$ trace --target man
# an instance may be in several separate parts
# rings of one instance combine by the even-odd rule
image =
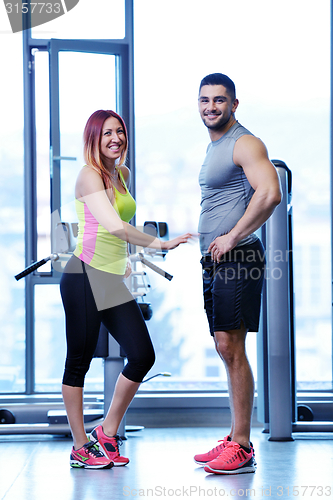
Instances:
[[[214,338],[217,352],[224,363],[227,372],[232,423],[230,433],[211,451],[194,457],[196,462],[205,466],[206,473],[231,474],[255,472],[256,464],[250,433],[254,394],[254,382],[251,368],[246,355],[245,340],[248,331],[258,331],[262,285],[264,277],[264,251],[260,241],[254,232],[264,224],[281,200],[280,182],[275,167],[269,160],[265,145],[234,118],[239,102],[235,94],[235,84],[225,75],[217,73],[206,76],[201,82],[199,92],[199,111],[202,119],[207,128],[211,139],[199,178],[202,193],[201,212],[199,223],[200,243],[202,255],[204,301],[211,334]]]

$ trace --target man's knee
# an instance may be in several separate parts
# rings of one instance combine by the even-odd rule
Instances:
[[[214,333],[215,347],[217,352],[222,359],[227,365],[231,365],[235,360],[245,355],[245,343],[246,331],[241,330],[219,331]]]
[[[214,337],[216,351],[221,358],[227,365],[231,363],[233,361],[234,355],[234,351],[233,346],[228,337],[228,336],[227,332],[215,332]]]

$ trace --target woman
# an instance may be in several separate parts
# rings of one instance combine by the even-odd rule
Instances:
[[[84,153],[86,164],[79,173],[75,188],[75,201],[79,224],[79,230],[77,246],[63,273],[60,287],[66,318],[67,355],[62,388],[63,397],[74,442],[70,458],[70,466],[97,469],[128,464],[129,460],[119,454],[117,430],[121,421],[141,382],[155,361],[154,349],[144,320],[138,305],[123,281],[130,273],[127,249],[128,243],[152,248],[170,250],[187,241],[191,235],[187,234],[165,242],[141,232],[128,223],[135,213],[135,202],[127,188],[130,172],[124,164],[128,145],[126,126],[121,117],[112,111],[98,110],[90,116],[84,131]],[[84,379],[96,348],[101,321],[124,350],[128,361],[117,381],[111,405],[102,425],[97,426],[92,432],[89,440],[85,431],[83,417],[83,393]]]

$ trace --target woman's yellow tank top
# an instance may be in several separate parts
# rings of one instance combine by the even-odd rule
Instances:
[[[84,262],[95,268],[105,272],[121,275],[125,273],[127,261],[127,242],[124,241],[111,234],[102,226],[98,222],[93,216],[85,203],[75,199],[75,205],[78,218],[78,236],[76,249],[73,251],[74,255]],[[126,222],[129,222],[135,214],[136,209],[136,205],[135,201],[128,190],[121,171],[119,169],[119,173],[126,190],[124,194],[114,188],[115,197],[113,206],[121,219]]]

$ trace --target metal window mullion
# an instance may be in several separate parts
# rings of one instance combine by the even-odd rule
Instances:
[[[126,55],[126,59],[123,63],[122,76],[122,83],[123,87],[122,92],[122,101],[128,103],[127,116],[129,143],[129,149],[128,153],[131,167],[131,193],[135,199],[136,193],[136,174],[135,151],[135,108],[134,104],[135,100],[134,87],[134,9],[133,0],[125,0],[125,36],[127,52]]]
[[[136,198],[136,172],[135,139],[135,122],[134,89],[134,9],[133,0],[125,0],[125,39],[124,39],[126,51],[122,58],[121,71],[121,79],[122,85],[120,95],[120,100],[125,108],[122,112],[128,127],[128,135],[129,141],[128,158],[131,171],[131,183],[130,190],[133,197]],[[135,253],[136,250],[134,245],[131,245],[131,253]],[[135,215],[131,222],[135,226],[136,224],[136,218]]]
[[[25,264],[28,266],[37,259],[37,206],[36,183],[36,143],[35,110],[35,77],[34,58],[31,47],[29,46],[30,30],[23,31],[23,77],[24,99],[24,196],[25,218]],[[34,327],[35,318],[34,307],[34,283],[32,279],[32,275],[28,275],[25,280],[25,304],[26,312],[25,316],[26,332],[25,370],[26,380],[26,393],[31,395],[34,391],[35,385],[35,350]]]
[[[61,206],[61,159],[60,136],[60,115],[59,92],[59,52],[52,40],[50,43],[49,55],[49,85],[50,121],[50,200],[51,222],[51,246],[52,252],[54,247],[54,229],[52,226],[52,215],[58,210],[60,218]],[[52,267],[52,275],[55,276],[57,274]]]

